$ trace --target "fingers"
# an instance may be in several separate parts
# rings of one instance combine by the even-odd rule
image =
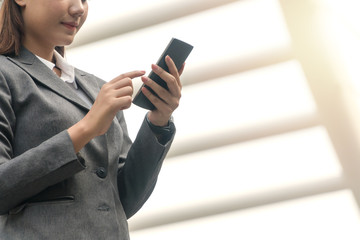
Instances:
[[[136,70],[138,71],[133,71],[119,75],[120,78],[124,78],[128,77],[132,79],[138,77],[139,77],[145,74],[145,71],[140,70],[142,71]]]
[[[180,77],[181,76],[183,72],[185,67],[185,62],[180,69],[179,72]]]
[[[130,95],[127,95],[119,97],[115,100],[117,100],[116,105],[116,110],[124,110],[130,108],[130,107],[132,103],[132,96]]]
[[[108,89],[109,93],[112,89],[113,91],[113,96],[116,97],[129,96],[127,95],[132,96],[133,92],[133,86],[132,79],[138,77],[145,75],[145,71],[133,71],[131,72],[125,73],[118,76],[103,86]]]
[[[143,76],[145,73],[145,71],[140,71],[136,70],[138,71],[133,71],[126,73],[120,75],[113,79],[114,80],[109,81],[109,83],[114,83],[118,81],[122,81],[121,80],[126,78],[133,79],[137,77]]]
[[[166,72],[165,70],[158,66],[153,64],[152,67],[152,71],[157,74],[160,78],[166,82],[168,88],[170,93],[176,97],[180,97],[181,95],[181,91],[182,87],[180,82],[180,78],[177,70],[175,65],[172,60],[168,57],[169,65],[168,63],[169,68],[169,72]],[[161,91],[161,88],[156,87],[153,83],[151,87],[160,97],[160,93],[157,92],[158,90]],[[153,81],[149,81],[150,84]]]
[[[156,109],[161,111],[164,112],[168,112],[170,113],[176,109],[178,105],[178,101],[174,98],[170,97],[172,100],[167,99],[166,103],[163,99],[164,98],[160,98],[149,91],[147,88],[144,87],[141,89],[143,93],[150,101],[156,108]]]
[[[133,85],[132,79],[128,77],[122,79],[120,79],[109,84],[112,88],[116,90],[117,89],[119,89],[127,87],[132,87]]]
[[[144,94],[157,109],[164,111],[173,111],[178,107],[181,96],[181,92],[176,95],[172,94],[172,93],[159,85],[148,77],[142,77],[142,80],[146,86],[150,87],[156,94],[154,94],[146,88],[144,87],[143,86],[142,91]]]
[[[172,94],[167,90],[159,85],[148,77],[142,77],[142,81],[156,93],[156,96],[147,89],[143,89],[143,92],[148,99],[158,108],[159,107],[161,102],[165,102],[169,105],[173,107],[176,107],[176,100],[177,96],[175,96]]]
[[[131,106],[133,91],[133,86],[132,79],[138,77],[145,75],[145,71],[133,71],[131,72],[125,73],[118,76],[112,80],[104,84],[98,96],[96,101],[97,105],[100,105],[104,107],[112,110],[112,112],[116,112],[119,110],[127,109]]]
[[[179,73],[175,64],[172,59],[168,56],[166,56],[165,59],[167,65],[169,69],[169,73],[174,77],[175,77],[175,78],[177,85],[181,87],[181,85]]]
[[[144,76],[141,78],[145,85],[153,90],[156,93],[154,94],[149,90],[145,87],[141,88],[143,93],[150,101],[156,108],[149,112],[148,116],[150,121],[155,125],[159,126],[163,126],[167,124],[169,119],[173,112],[179,105],[180,100],[181,96],[181,92],[182,86],[180,80],[180,76],[182,73],[184,68],[184,64],[178,71],[176,66],[173,61],[169,56],[165,56],[165,61],[168,67],[169,72],[156,65],[152,65],[152,71],[156,74],[167,83],[168,90],[164,88],[151,79]]]
[[[174,111],[178,107],[181,96],[181,92],[182,86],[180,80],[180,75],[175,64],[172,59],[166,55],[165,60],[169,70],[169,72],[167,72],[159,66],[152,64],[152,71],[165,81],[167,85],[168,90],[164,88],[151,79],[147,77],[143,76],[142,80],[144,84],[151,88],[156,94],[152,93],[145,88],[143,91],[144,95],[158,108],[162,109],[165,111]],[[180,70],[183,71],[184,67],[184,64]],[[171,109],[167,109],[168,106]]]
[[[96,99],[89,112],[85,117],[83,121],[85,121],[87,126],[90,126],[91,132],[94,132],[96,136],[104,134],[108,129],[115,115],[119,110],[123,110],[129,108],[132,103],[132,98],[133,90],[132,79],[144,75],[146,71],[133,71],[121,75],[108,82],[103,85]]]

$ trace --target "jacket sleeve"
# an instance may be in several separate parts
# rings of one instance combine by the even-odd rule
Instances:
[[[14,156],[13,149],[13,141],[16,122],[16,116],[12,107],[12,102],[11,91],[3,74],[0,71],[0,215],[6,214],[12,209],[31,197],[37,194],[48,187],[66,179],[85,168],[84,163],[81,157],[75,154],[72,142],[66,130],[60,132],[36,147],[25,152],[18,156]]]
[[[135,214],[144,204],[151,194],[155,186],[160,169],[173,140],[175,133],[175,126],[171,120],[170,124],[172,135],[167,143],[163,144],[159,142],[157,136],[151,129],[145,118],[136,137],[136,138],[129,150],[123,167],[119,169],[118,178],[118,185],[120,197],[127,218],[129,218]],[[123,121],[121,125],[125,124]]]

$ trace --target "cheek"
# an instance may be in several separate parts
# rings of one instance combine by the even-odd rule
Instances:
[[[55,13],[50,12],[52,11],[46,11],[42,9],[44,8],[40,8],[32,9],[30,8],[23,12],[23,17],[25,24],[30,26],[34,28],[40,29],[45,28],[53,23],[56,17]]]
[[[26,35],[31,34],[37,34],[38,31],[39,33],[39,29],[43,29],[42,20],[40,16],[38,17],[34,17],[33,14],[28,14],[25,12],[24,11],[23,17],[24,23],[24,27],[25,33]]]
[[[80,24],[78,30],[79,31],[85,22],[87,18],[87,10],[86,12],[81,18]]]

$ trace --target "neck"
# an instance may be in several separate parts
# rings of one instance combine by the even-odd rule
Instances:
[[[26,48],[34,54],[40,57],[49,61],[53,62],[54,51],[54,47],[39,47],[39,45],[35,44],[31,44],[34,42],[32,41],[26,41],[26,39],[23,43],[24,47]]]

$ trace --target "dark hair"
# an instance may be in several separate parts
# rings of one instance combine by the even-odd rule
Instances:
[[[13,56],[18,55],[22,46],[22,42],[24,35],[24,23],[22,15],[20,6],[16,4],[15,0],[3,0],[1,7],[0,14],[0,54],[4,55]],[[64,57],[64,47],[56,47],[55,49]]]

